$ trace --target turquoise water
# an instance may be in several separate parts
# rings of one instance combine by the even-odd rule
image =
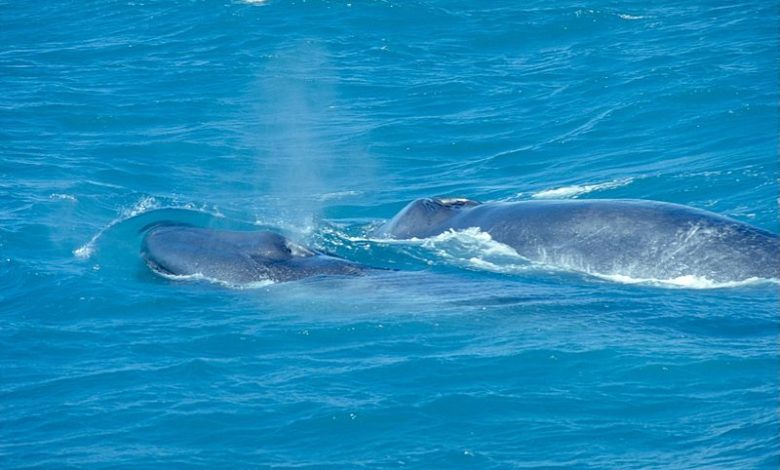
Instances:
[[[529,270],[480,234],[457,234],[416,243],[381,243],[365,233],[416,197],[444,195],[499,201],[553,198],[645,198],[691,205],[778,232],[778,6],[772,1],[615,2],[467,1],[150,1],[0,2],[0,468],[249,468],[776,468],[780,462],[778,427],[778,292],[776,284],[711,285],[704,279],[650,280],[606,279],[563,270]],[[306,244],[395,271],[358,278],[325,278],[240,289],[162,279],[149,272],[139,259],[140,227],[164,219],[231,229],[271,228]]]

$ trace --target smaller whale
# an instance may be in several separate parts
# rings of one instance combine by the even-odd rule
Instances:
[[[207,279],[232,284],[244,284],[263,281],[283,282],[323,275],[360,275],[371,268],[301,246],[278,234],[268,231],[249,232],[216,230],[182,225],[158,225],[147,230],[142,243],[141,256],[152,271],[163,276],[201,276]]]
[[[668,280],[688,276],[695,276],[718,282],[742,281],[755,278],[780,279],[780,245],[778,235],[714,213],[681,205],[647,200],[564,200],[481,203],[468,199],[424,198],[410,203],[394,217],[376,230],[375,236],[399,239],[432,237],[449,230],[462,230],[475,227],[489,234],[493,240],[511,247],[520,255],[533,262],[594,274],[627,276],[632,278]]]

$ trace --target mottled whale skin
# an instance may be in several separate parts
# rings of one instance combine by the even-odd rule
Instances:
[[[534,262],[596,274],[620,275],[641,279],[673,279],[685,276],[696,276],[719,282],[733,282],[755,278],[780,279],[780,243],[776,234],[710,212],[676,204],[642,200],[556,200],[482,204],[468,199],[425,198],[414,201],[376,231],[376,236],[399,239],[431,237],[449,230],[460,230],[475,227],[490,234],[494,240],[510,246],[520,255]]]
[[[179,225],[165,225],[151,228],[147,231],[142,243],[141,254],[146,263],[154,272],[166,276],[201,276],[207,279],[232,284],[244,284],[263,281],[283,282],[323,275],[358,275],[369,269],[365,266],[312,250],[294,243],[281,235],[268,231],[249,232],[217,230]]]

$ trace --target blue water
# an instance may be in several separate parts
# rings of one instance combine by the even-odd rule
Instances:
[[[707,284],[706,279],[651,280],[608,279],[562,270],[526,270],[478,234],[461,234],[418,243],[381,243],[366,232],[416,197],[444,195],[499,201],[551,198],[648,198],[710,210],[778,233],[778,5],[770,1],[490,1],[130,1],[84,0],[76,2],[0,2],[0,467],[7,468],[558,468],[776,468],[780,463],[778,428],[778,288],[774,283]],[[164,219],[232,229],[272,228],[301,242],[357,261],[399,269],[375,276],[319,279],[244,288],[161,279],[148,271],[139,258],[140,227]]]

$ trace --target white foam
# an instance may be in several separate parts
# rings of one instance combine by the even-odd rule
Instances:
[[[206,276],[201,273],[197,273],[189,275],[178,275],[165,273],[152,269],[155,274],[167,279],[174,281],[195,281],[208,282],[232,289],[241,290],[248,290],[261,288],[276,284],[276,282],[269,279],[244,283],[234,283]]]
[[[540,191],[532,194],[532,197],[538,199],[557,199],[574,198],[591,192],[621,187],[632,183],[634,178],[626,178],[602,183],[581,185],[575,185]]]
[[[242,0],[243,2],[244,3],[249,4],[253,4],[257,5],[266,3],[268,1],[266,0]]]
[[[123,219],[116,219],[108,225],[99,231],[86,243],[77,249],[73,250],[73,254],[78,258],[83,259],[88,259],[93,254],[95,249],[95,245],[97,241],[104,232],[118,223]]]
[[[494,241],[489,233],[481,231],[478,227],[473,227],[463,230],[449,230],[434,237],[423,239],[421,245],[426,248],[432,249],[436,249],[442,246],[446,247],[452,245],[456,245],[485,256],[504,256],[524,259],[510,246]]]
[[[159,205],[155,198],[150,196],[147,196],[138,201],[138,202],[126,210],[122,211],[122,216],[125,218],[131,218],[157,208],[159,207]]]
[[[82,246],[72,251],[75,257],[82,259],[87,259],[93,254],[94,250],[94,244],[99,235],[95,235],[91,240]]]
[[[404,239],[403,240],[347,237],[351,241],[365,241],[381,244],[419,246],[430,251],[439,258],[450,264],[481,270],[502,273],[516,273],[528,270],[532,264],[529,260],[518,254],[512,247],[493,240],[490,234],[482,231],[477,226],[461,230],[449,230],[433,237]]]
[[[68,194],[60,193],[54,193],[49,196],[50,199],[55,200],[63,200],[71,202],[76,202],[78,201],[76,197],[72,195]]]
[[[610,274],[588,273],[590,275],[615,282],[626,284],[642,284],[653,285],[663,287],[668,287],[692,289],[712,289],[741,287],[762,284],[776,284],[780,285],[780,280],[753,277],[738,281],[728,281],[718,282],[705,277],[690,275],[681,276],[669,279],[641,278],[635,278],[628,276],[617,274]]]
[[[638,20],[643,19],[646,17],[644,16],[637,15],[623,14],[618,14],[618,18],[625,20]]]

